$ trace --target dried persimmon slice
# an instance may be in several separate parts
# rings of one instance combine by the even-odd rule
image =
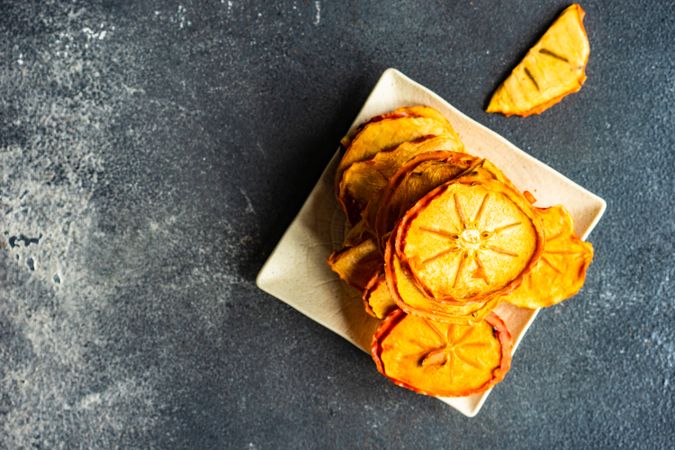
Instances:
[[[374,334],[371,353],[379,372],[399,386],[427,395],[449,397],[457,397],[485,391],[503,379],[510,367],[512,342],[510,334],[502,320],[492,312],[485,320],[473,325],[465,326],[438,322],[412,315],[406,315],[402,310],[396,310],[386,317]]]
[[[344,237],[343,242],[343,247],[351,247],[357,245],[370,237],[370,235],[365,225],[365,221],[359,221],[354,225],[347,230]]]
[[[479,181],[496,180],[505,184],[514,191],[519,192],[519,191],[513,184],[509,178],[495,165],[490,161],[486,159],[482,159],[461,175],[463,179],[469,179]]]
[[[402,117],[385,119],[368,124],[356,135],[347,148],[338,166],[336,174],[336,193],[345,170],[353,163],[370,159],[380,151],[393,148],[405,142],[416,140],[426,136],[447,134],[452,135],[456,134],[447,120],[442,121],[435,117],[415,116],[406,116]],[[348,216],[350,223],[354,223],[359,219],[358,214],[346,209],[345,205],[341,205]]]
[[[524,278],[522,284],[502,299],[517,306],[532,309],[551,306],[573,296],[580,290],[584,283],[587,269],[593,257],[593,248],[590,243],[581,241],[574,233],[572,220],[566,209],[562,205],[535,210],[541,218],[545,237],[545,243],[540,260]]]
[[[375,242],[371,239],[367,239],[355,245],[334,251],[329,257],[327,262],[331,269],[344,281],[351,286],[361,291],[363,291],[374,274],[382,270],[382,256]]]
[[[344,210],[348,212],[353,223],[363,212],[368,205],[373,211],[379,203],[382,192],[387,186],[390,179],[401,165],[416,155],[433,151],[454,151],[459,152],[463,150],[463,145],[454,134],[445,133],[438,136],[426,136],[415,141],[405,142],[395,148],[381,151],[369,159],[351,164],[344,172],[338,186],[338,199]]]
[[[417,105],[411,106],[400,107],[392,111],[377,115],[372,117],[357,127],[347,135],[342,138],[340,143],[343,148],[346,149],[354,138],[365,126],[382,120],[406,117],[426,117],[449,123],[444,115],[435,109],[431,107],[423,105]]]
[[[396,223],[419,199],[438,186],[455,178],[482,160],[478,158],[464,153],[438,151],[424,153],[412,158],[402,166],[392,177],[387,187],[384,191],[376,211],[373,211],[375,205],[369,205],[366,217],[374,217],[374,231],[382,244],[386,242],[386,236],[393,228]]]
[[[417,286],[414,279],[402,265],[394,250],[393,236],[388,242],[385,252],[385,272],[388,286],[391,294],[398,307],[407,313],[437,321],[465,325],[481,321],[491,311],[501,302],[501,297],[494,297],[487,302],[479,301],[462,304],[457,302],[440,301],[428,297]]]
[[[446,117],[439,111],[432,107],[424,105],[415,105],[411,106],[407,106],[398,108],[392,112],[397,113],[401,113],[421,117],[426,117],[435,119],[445,124],[450,125],[450,124]],[[452,132],[457,137],[456,133]]]
[[[364,290],[362,298],[364,302],[365,309],[368,314],[378,319],[382,319],[393,310],[397,308],[397,306],[389,291],[387,284],[385,275],[382,273],[376,273],[373,277]]]
[[[538,260],[543,244],[543,237],[539,221],[526,199],[499,181],[474,181],[461,178],[441,186],[428,194],[409,210],[399,224],[395,243],[397,255],[406,263],[421,289],[434,298],[465,302],[507,293],[519,285],[523,277]]]
[[[579,90],[586,79],[585,70],[590,52],[589,42],[583,25],[584,11],[579,4],[574,4],[565,9],[534,46],[528,52],[524,58],[513,70],[506,80],[497,88],[487,108],[487,112],[498,112],[508,116],[513,115],[526,116],[540,113],[562,100],[566,96]]]

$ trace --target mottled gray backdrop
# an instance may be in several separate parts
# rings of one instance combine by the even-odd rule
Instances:
[[[513,448],[673,448],[675,421],[674,240],[675,226],[675,6],[672,1],[584,1],[592,50],[584,89],[542,115],[521,120],[483,113],[490,92],[565,5],[562,1],[228,1],[0,1],[0,448],[8,448]],[[439,402],[384,383],[366,354],[254,287],[254,276],[293,217],[382,70],[392,65],[441,94],[458,108],[607,200],[609,210],[591,237],[597,253],[580,296],[543,314],[529,331],[505,381],[495,389],[478,418],[468,419]]]

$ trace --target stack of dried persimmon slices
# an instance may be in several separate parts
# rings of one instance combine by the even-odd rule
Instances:
[[[503,301],[522,308],[550,307],[576,294],[583,284],[594,248],[574,235],[571,216],[562,205],[543,208],[532,206],[535,200],[529,192],[521,192],[494,163],[469,154],[448,120],[438,110],[425,106],[404,107],[370,119],[342,141],[344,152],[336,172],[335,191],[349,226],[342,248],[329,255],[328,264],[347,284],[361,292],[366,313],[382,321],[373,336],[372,355],[379,372],[398,385],[426,395],[453,397],[482,392],[502,380],[510,368],[512,342],[508,328],[493,309]]]

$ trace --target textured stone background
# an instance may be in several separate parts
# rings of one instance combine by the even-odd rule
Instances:
[[[626,1],[584,2],[592,51],[585,88],[541,116],[523,119],[487,115],[481,110],[494,87],[567,2],[553,1],[369,2],[287,1],[22,1],[0,3],[0,448],[368,448],[613,447],[673,448],[675,423],[674,239],[675,227],[675,16],[672,2]],[[458,108],[609,201],[607,213],[591,237],[597,252],[584,289],[574,300],[543,313],[530,330],[505,381],[495,389],[478,418],[469,420],[437,401],[396,388],[379,378],[369,358],[340,338],[256,289],[253,277],[293,217],[380,73],[391,65],[440,93]]]

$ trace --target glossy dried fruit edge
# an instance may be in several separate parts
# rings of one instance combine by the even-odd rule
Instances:
[[[495,180],[477,181],[473,178],[460,178],[440,186],[417,202],[405,215],[397,227],[395,246],[397,255],[407,267],[421,289],[433,299],[460,302],[469,302],[506,294],[519,285],[522,279],[536,263],[541,253],[544,241],[539,218],[535,216],[529,203],[521,194],[514,191],[504,184]]]
[[[382,246],[385,244],[389,234],[398,220],[418,201],[433,189],[457,177],[480,162],[479,158],[464,153],[441,151],[435,151],[418,155],[407,162],[392,176],[387,187],[383,192],[379,205],[369,205],[366,216],[373,225],[374,234],[378,237]]]
[[[417,105],[413,106],[409,106],[401,107],[389,112],[371,117],[371,118],[359,125],[352,131],[341,139],[340,144],[345,151],[349,146],[356,135],[364,129],[367,125],[386,119],[391,119],[405,117],[426,117],[438,120],[442,122],[447,122],[447,119],[438,111],[433,108],[423,105]]]
[[[428,152],[439,151],[463,151],[463,145],[456,137],[447,133],[437,136],[426,136],[414,141],[405,142],[392,149],[380,151],[371,158],[351,164],[344,172],[338,186],[338,198],[340,203],[352,219],[352,222],[363,215],[367,207],[371,210],[375,209],[379,203],[382,192],[387,186],[390,179],[401,166],[414,156]]]
[[[417,112],[428,111],[428,116],[419,116],[407,115],[403,117],[388,118],[367,124],[354,138],[347,148],[337,168],[335,186],[338,194],[340,185],[345,170],[354,163],[370,159],[379,152],[388,149],[394,148],[405,142],[412,141],[428,136],[448,135],[457,136],[448,121],[440,115],[437,111],[427,107],[415,107]],[[349,208],[338,195],[338,200],[350,223],[355,224],[360,219],[358,211]]]
[[[487,112],[497,112],[508,116],[513,115],[526,116],[540,113],[562,100],[566,96],[580,90],[586,78],[585,69],[590,52],[590,46],[583,23],[585,13],[579,4],[574,4],[565,9],[539,40],[535,46],[530,49],[524,58],[513,70],[504,82],[497,88],[487,108]]]
[[[387,316],[374,334],[371,353],[379,372],[399,386],[427,395],[447,397],[457,397],[483,392],[502,380],[510,368],[512,343],[510,334],[502,320],[492,312],[484,321],[470,326],[453,325],[405,314],[402,310],[396,310]]]
[[[580,240],[573,232],[573,223],[570,215],[563,206],[558,205],[553,207],[535,210],[542,220],[542,226],[544,230],[545,242],[541,258],[532,270],[524,277],[523,282],[519,287],[504,297],[505,301],[517,306],[532,309],[552,306],[575,295],[583,286],[588,268],[593,258],[593,248],[591,244]]]
[[[364,302],[365,309],[368,314],[378,319],[382,319],[388,314],[398,307],[390,293],[384,273],[377,273],[372,278],[364,290],[362,298]]]
[[[327,262],[331,269],[345,282],[358,290],[363,291],[366,287],[373,275],[381,271],[383,262],[381,254],[375,242],[371,239],[367,239],[357,244],[334,251],[329,257]]]
[[[452,324],[467,325],[482,321],[499,303],[501,298],[497,297],[484,301],[468,302],[464,304],[458,302],[440,301],[428,297],[419,289],[410,273],[403,267],[394,250],[393,235],[386,246],[385,255],[385,272],[387,285],[392,296],[398,307],[407,313],[420,317]]]

